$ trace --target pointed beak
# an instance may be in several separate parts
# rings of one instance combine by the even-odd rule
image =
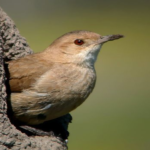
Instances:
[[[104,43],[110,41],[111,41],[125,37],[122,35],[118,34],[116,35],[111,35],[101,36],[101,37],[98,41],[99,45],[100,43]]]

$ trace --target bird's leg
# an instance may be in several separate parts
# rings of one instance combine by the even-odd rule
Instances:
[[[30,136],[36,135],[39,136],[54,136],[54,133],[51,131],[47,132],[42,130],[43,129],[39,129],[33,126],[23,125],[19,126],[18,125],[18,129],[19,129],[23,132],[29,135]]]
[[[72,118],[70,114],[66,114],[68,115],[65,115],[56,119],[45,122],[41,124],[32,126],[26,125],[17,125],[16,127],[23,132],[30,136],[35,136],[33,135],[42,136],[55,136],[60,139],[64,141],[65,139],[67,142],[68,135],[69,137],[69,132],[67,131],[68,125],[71,122]]]

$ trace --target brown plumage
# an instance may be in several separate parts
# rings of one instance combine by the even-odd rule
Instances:
[[[82,104],[92,91],[95,85],[96,79],[96,75],[94,67],[95,62],[100,49],[103,43],[108,42],[106,41],[117,39],[122,37],[122,35],[112,35],[103,37],[98,34],[92,32],[86,31],[77,31],[69,33],[62,36],[56,40],[43,52],[30,55],[26,56],[26,57],[11,61],[8,63],[9,77],[9,83],[11,91],[11,95],[9,100],[11,104],[13,112],[14,118],[27,124],[39,124],[44,122],[61,116],[66,114]]]

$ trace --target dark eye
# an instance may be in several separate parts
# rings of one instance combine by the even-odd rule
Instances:
[[[83,45],[84,43],[84,41],[80,39],[77,39],[73,42],[77,45]]]

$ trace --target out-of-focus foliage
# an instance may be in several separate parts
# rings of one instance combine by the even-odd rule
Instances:
[[[5,0],[0,0],[0,5],[16,23],[22,35],[26,37],[32,49],[36,52],[41,51],[47,47],[54,39],[67,32],[81,29],[93,31],[103,35],[120,33],[125,35],[126,38],[106,43],[103,47],[98,58],[96,65],[97,77],[97,81],[95,89],[86,102],[77,109],[72,112],[73,118],[73,124],[70,124],[69,130],[71,134],[69,138],[69,148],[72,150],[150,150],[150,16],[150,1],[144,0],[128,0],[124,1],[116,0],[94,0],[90,1],[80,0],[53,0],[49,1],[31,0],[17,0],[13,1]]]

